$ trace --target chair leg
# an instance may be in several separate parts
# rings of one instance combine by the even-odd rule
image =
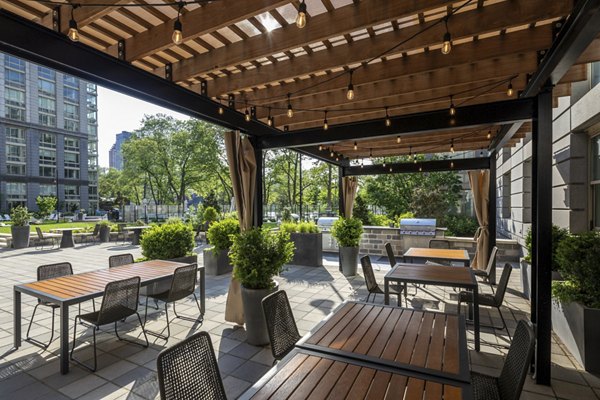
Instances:
[[[27,331],[26,338],[25,340],[35,345],[44,349],[47,349],[52,342],[54,337],[55,313],[55,309],[56,308],[52,307],[51,334],[49,341],[46,343],[40,341],[29,336],[30,332],[30,329],[32,325],[37,308],[40,304],[38,303],[34,308]]]
[[[370,302],[369,301],[371,295],[370,291],[366,299],[366,302]]]
[[[97,327],[92,327],[93,342],[94,362],[93,368],[83,362],[78,360],[74,356],[74,351],[76,347],[76,337],[77,323],[77,319],[82,319],[77,316],[75,318],[74,328],[73,343],[69,358],[76,363],[84,367],[92,372],[95,372],[97,368],[97,354],[96,337],[96,333]]]
[[[499,313],[503,324],[503,328],[505,328],[508,335],[510,341],[512,341],[512,338],[508,329],[508,327],[503,316],[503,314],[501,310],[501,307],[497,307]]]
[[[115,334],[118,340],[141,346],[145,348],[149,347],[149,343],[146,334],[146,332],[142,324],[141,316],[136,312],[139,321],[143,331],[145,339],[145,344],[123,337],[119,336],[118,330],[117,327],[117,321],[114,322],[114,326]]]
[[[160,333],[149,330],[146,330],[145,333],[147,333],[153,336],[157,337],[166,341],[168,341],[170,337],[170,325],[168,313],[168,303],[165,302],[165,315],[167,323],[167,334],[166,336]],[[147,316],[147,301],[146,303],[146,318]]]
[[[195,293],[193,293],[194,298],[197,306],[200,312],[200,316],[199,318],[195,318],[182,315],[179,315],[176,310],[176,302],[173,302],[173,310],[176,317],[177,318],[185,320],[192,322],[202,322],[203,320],[203,316],[201,313],[201,307],[199,303],[198,299]]]

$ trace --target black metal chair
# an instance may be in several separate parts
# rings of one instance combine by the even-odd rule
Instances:
[[[473,269],[473,273],[477,276],[481,277],[485,281],[490,284],[493,293],[494,290],[493,287],[492,282],[495,282],[495,277],[493,276],[496,272],[495,266],[496,266],[497,255],[498,249],[496,245],[492,249],[488,262],[487,266],[485,270]]]
[[[448,240],[444,239],[431,239],[428,244],[429,248],[444,249],[449,249],[450,247],[450,243]]]
[[[273,356],[276,360],[280,360],[293,349],[295,345],[301,337],[298,331],[292,311],[285,291],[280,290],[265,297],[262,301],[262,306],[265,318]]]
[[[148,299],[151,298],[165,303],[165,311],[167,323],[167,335],[165,336],[157,332],[148,331],[149,334],[163,339],[168,340],[170,336],[170,323],[168,313],[168,304],[173,302],[173,310],[176,317],[182,319],[194,321],[202,321],[203,317],[201,313],[201,307],[195,293],[197,278],[197,263],[184,266],[175,269],[169,290],[158,294],[149,294],[146,296],[145,309],[145,315],[144,324],[147,320]],[[175,302],[189,296],[193,295],[200,313],[200,318],[192,318],[178,315],[175,306]]]
[[[96,331],[98,327],[108,324],[114,323],[114,328],[117,338],[147,348],[149,344],[140,314],[136,311],[139,297],[140,277],[133,277],[127,279],[111,282],[106,285],[103,300],[99,311],[90,313],[77,315],[75,321],[73,341],[73,345],[70,354],[70,359],[95,373],[97,366]],[[96,328],[92,329],[93,335],[94,365],[95,366],[91,367],[74,357],[74,352],[76,345],[77,319],[87,322]],[[118,336],[117,322],[135,314],[138,318],[146,343],[144,344]]]
[[[397,261],[396,257],[394,254],[392,244],[386,241],[385,246],[385,247],[388,258],[390,265],[391,269],[392,268],[396,265]],[[415,292],[414,295],[416,296],[418,289],[419,285],[415,284],[411,285],[415,288]],[[404,262],[404,258],[405,257],[401,256],[402,260],[402,262]]]
[[[113,255],[109,257],[109,268],[117,267],[120,266],[134,263],[134,258],[132,254],[126,253],[124,254]]]
[[[116,242],[119,243],[119,239],[121,239],[121,244],[125,245],[129,237],[129,231],[125,228],[126,224],[118,224],[118,229]]]
[[[503,325],[500,327],[492,325],[485,325],[481,324],[481,326],[489,327],[500,330],[505,329],[510,339],[511,336],[503,316],[501,309],[507,287],[512,269],[510,264],[506,263],[503,269],[496,293],[494,295],[478,293],[478,300],[479,306],[493,307],[497,309],[500,315]],[[468,303],[473,303],[473,292],[461,291],[458,297],[458,309],[460,314],[461,305],[463,302]]]
[[[535,339],[533,327],[530,321],[520,320],[517,325],[516,331],[501,372],[498,377],[488,375],[475,372],[471,372],[471,379],[474,397],[475,400],[519,400],[529,368],[533,354]]]
[[[54,334],[54,330],[55,312],[59,305],[50,302],[44,301],[38,299],[38,301],[34,309],[27,329],[26,340],[36,345],[45,349],[50,345],[53,340]],[[30,331],[37,309],[40,305],[52,308],[51,335],[48,343],[44,343],[29,336]],[[39,281],[66,276],[72,275],[73,273],[72,265],[68,262],[64,262],[62,263],[58,263],[39,266],[37,269],[37,280]]]
[[[87,242],[85,243],[94,242],[99,239],[100,225],[96,224],[94,228],[93,232],[88,232],[78,233],[74,236],[80,237],[83,241]]]
[[[158,380],[161,400],[203,399],[226,400],[226,396],[217,361],[209,334],[205,331],[196,333],[173,346],[165,349],[157,356],[157,364]]]
[[[35,227],[37,235],[35,246],[35,250],[43,250],[46,243],[51,242],[51,249],[58,248],[59,246],[59,239],[63,236],[59,234],[44,234],[40,227]]]
[[[377,294],[384,294],[384,291],[378,284],[375,277],[369,255],[365,255],[360,260],[364,275],[366,285],[369,293],[366,300],[368,302],[371,295],[374,295],[373,300],[374,302]],[[389,285],[390,294],[398,295],[398,305],[400,305],[401,299],[401,292],[406,288],[398,284]]]

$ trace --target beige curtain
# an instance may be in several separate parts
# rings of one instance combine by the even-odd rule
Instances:
[[[481,170],[479,171],[469,171],[469,179],[471,188],[473,195],[476,214],[480,228],[476,236],[477,246],[475,256],[471,266],[472,268],[481,269],[485,269],[487,265],[489,254],[489,195],[490,175],[488,170]]]
[[[345,218],[349,218],[352,217],[353,207],[356,194],[357,190],[357,185],[358,181],[356,177],[349,177],[347,176],[342,178],[342,186]]]
[[[238,131],[225,133],[225,144],[236,207],[241,229],[244,231],[250,229],[253,223],[254,199],[256,187],[256,161],[253,147],[249,140],[243,139]],[[236,279],[232,278],[229,287],[224,320],[242,325],[245,321],[241,296],[241,285]]]

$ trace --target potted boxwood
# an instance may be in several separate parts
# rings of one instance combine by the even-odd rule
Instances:
[[[213,222],[210,226],[207,232],[207,240],[212,246],[203,250],[204,258],[204,267],[207,275],[219,275],[231,272],[233,268],[229,260],[228,253],[232,243],[233,237],[240,233],[239,221],[236,219],[228,218],[217,222]]]
[[[28,212],[27,207],[17,206],[11,209],[10,215],[12,223],[11,227],[12,243],[13,248],[18,249],[29,247],[30,231],[29,221],[32,214]]]
[[[99,228],[99,236],[100,242],[106,243],[110,241],[110,238],[111,226],[110,222],[106,220],[103,220],[98,223],[100,227]]]
[[[294,255],[291,264],[318,267],[322,266],[322,234],[317,226],[314,222],[303,222],[297,223],[289,222],[281,223],[280,231],[286,232],[290,234],[290,238],[295,247]]]
[[[600,283],[600,232],[587,232],[580,234],[567,236],[558,244],[557,255],[560,271],[564,281],[553,281],[552,288],[553,299],[552,310],[553,329],[574,356],[584,367],[587,372],[600,373],[600,340]]]
[[[247,342],[253,345],[264,345],[270,342],[261,303],[263,298],[278,289],[278,284],[273,278],[282,271],[284,265],[293,258],[294,246],[289,239],[289,234],[282,232],[273,232],[266,228],[254,228],[235,236],[229,253],[231,261],[234,266],[233,275],[241,283],[241,293],[246,324]]]
[[[527,250],[527,254],[521,260],[521,266],[520,270],[521,274],[521,280],[522,292],[525,298],[530,299],[531,287],[531,263],[532,241],[532,231],[529,229],[525,238],[525,249]],[[561,280],[559,269],[560,267],[557,258],[557,249],[561,241],[568,236],[568,230],[554,225],[552,227],[552,280]]]
[[[337,241],[339,245],[339,257],[341,269],[343,274],[348,277],[356,275],[358,260],[360,238],[363,232],[362,222],[357,217],[347,218],[341,216],[338,220],[334,222],[332,229],[332,235]]]

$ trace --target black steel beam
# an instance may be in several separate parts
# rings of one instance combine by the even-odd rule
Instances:
[[[489,167],[489,189],[488,212],[488,226],[489,238],[488,253],[491,257],[492,248],[496,245],[497,234],[496,231],[497,219],[497,186],[496,159],[497,155],[496,151],[491,151],[489,158],[490,162]],[[496,284],[496,267],[493,265],[491,275],[489,279],[490,284]]]
[[[532,172],[536,177],[536,212],[534,224],[536,226],[532,249],[535,253],[537,289],[537,299],[536,303],[537,313],[537,343],[535,355],[536,364],[535,371],[537,384],[551,385],[551,332],[552,328],[551,303],[551,276],[552,252],[548,251],[552,246],[552,176],[550,172],[552,168],[552,91],[550,87],[541,92],[537,97],[536,117],[533,121],[533,151],[536,155],[537,161],[536,169]]]
[[[255,136],[281,134],[281,132],[268,126],[257,120],[246,122],[243,114],[225,106],[222,115],[217,112],[220,104],[207,97],[191,91],[151,73],[144,71],[130,64],[83,44],[70,41],[66,36],[4,10],[0,10],[0,50],[28,60],[81,78],[85,80],[157,105],[234,130],[239,130]]]
[[[378,119],[330,126],[326,132],[321,127],[294,131],[290,133],[264,136],[261,139],[262,147],[267,148],[298,147],[332,143],[348,140],[354,140],[420,133],[425,134],[450,130],[458,128],[473,128],[495,124],[506,124],[520,122],[532,119],[534,103],[533,99],[517,99],[469,106],[457,108],[456,116],[450,117],[448,110],[440,110],[393,117],[391,126],[387,127],[382,119]]]
[[[345,158],[341,158],[336,162],[335,157],[331,157],[329,151],[324,150],[320,151],[317,146],[309,146],[307,147],[292,148],[292,150],[296,151],[301,154],[308,156],[314,159],[328,163],[337,166],[344,166],[349,165],[349,161]]]
[[[252,138],[253,142],[254,152],[256,164],[255,183],[254,203],[253,218],[253,227],[261,227],[263,223],[264,211],[263,203],[264,203],[263,173],[264,169],[264,151],[256,144],[256,138]]]
[[[516,134],[523,124],[524,122],[514,123],[515,124],[503,125],[498,133],[491,142],[488,149],[491,150],[498,151],[506,145],[513,137]]]
[[[388,164],[384,167],[379,164],[374,165],[354,166],[343,168],[343,176],[376,175],[406,173],[431,172],[450,171],[490,169],[490,159],[487,157],[475,157],[477,158],[437,160],[419,162],[415,164],[414,162]]]

